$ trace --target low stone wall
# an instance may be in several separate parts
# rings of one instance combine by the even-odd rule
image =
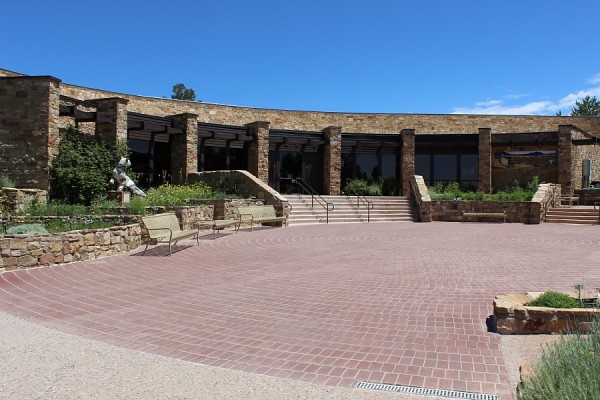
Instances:
[[[31,206],[32,203],[36,202],[42,204],[47,204],[47,193],[45,190],[33,189],[21,189],[2,187],[1,190],[1,194],[5,199],[4,203],[1,205],[4,210],[9,213],[15,213],[22,211]]]
[[[200,206],[170,207],[165,210],[167,212],[174,212],[176,215],[180,223],[182,229],[192,229],[196,226],[197,222],[208,220],[212,220],[214,216],[214,209],[213,205],[203,205],[205,206]]]
[[[10,235],[0,236],[0,271],[4,271],[88,260],[106,257],[136,249],[141,243],[141,229],[139,224],[135,223],[130,225],[113,227],[104,229],[97,229],[74,231],[52,234]]]
[[[600,316],[600,309],[588,308],[561,309],[542,307],[532,307],[527,305],[534,297],[524,294],[509,294],[498,296],[494,299],[494,318],[498,333],[503,334],[552,334],[576,332],[585,333],[590,331],[592,320]]]
[[[291,210],[287,199],[256,177],[248,172],[243,170],[226,170],[222,171],[214,171],[200,172],[188,174],[188,181],[191,183],[200,181],[205,183],[215,190],[222,190],[227,193],[235,192],[237,196],[252,200],[262,201],[265,204],[274,206],[278,216],[288,215]],[[223,216],[226,218],[233,216],[233,211],[223,208]],[[215,219],[221,219],[220,209],[215,204]],[[235,201],[247,201],[245,200],[233,200],[231,206],[235,205]]]
[[[426,185],[422,176],[416,175],[412,175],[410,185],[411,191],[411,195],[415,200],[418,209],[420,222],[432,222],[432,202]]]
[[[441,221],[452,222],[463,222],[463,212],[499,213],[506,212],[506,222],[536,224],[543,222],[547,211],[555,202],[556,193],[560,193],[560,185],[554,184],[541,184],[530,202],[491,201],[437,200],[431,200],[428,189],[422,176],[414,175],[411,179],[411,196],[415,198],[421,222]],[[469,217],[469,222],[499,222],[498,217],[481,217]]]
[[[463,222],[463,212],[499,213],[506,212],[506,222],[517,223],[539,223],[540,214],[539,203],[525,202],[493,201],[465,201],[461,200],[447,201],[440,201],[432,200],[432,219],[435,221],[458,222]],[[501,222],[501,219],[494,217],[469,217],[469,221],[476,222]]]

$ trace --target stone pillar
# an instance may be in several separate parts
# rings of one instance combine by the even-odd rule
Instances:
[[[249,144],[247,152],[248,168],[248,172],[252,173],[266,184],[268,184],[269,178],[269,127],[270,123],[265,121],[258,121],[246,125],[250,135],[254,138]]]
[[[111,147],[115,147],[117,142],[123,141],[127,141],[127,108],[128,100],[116,97],[116,98],[97,99],[97,105],[96,128],[96,135],[99,135],[106,144]]]
[[[479,176],[479,190],[484,193],[491,193],[492,187],[492,159],[491,136],[491,128],[479,128],[478,150],[479,170],[478,172]]]
[[[342,144],[341,133],[341,127],[337,126],[331,126],[326,128],[322,131],[325,139],[323,158],[323,194],[332,195],[340,195],[341,191],[341,148]]]
[[[59,141],[59,128],[60,80],[50,76],[16,76],[0,78],[0,174],[13,180],[17,188],[48,189],[48,168],[56,154]]]
[[[175,128],[183,129],[183,133],[172,135],[170,144],[171,156],[171,169],[172,183],[178,184],[187,181],[187,177],[189,173],[194,173],[198,171],[198,114],[185,113],[172,116]]]
[[[402,148],[401,152],[402,162],[402,167],[401,171],[402,175],[402,196],[410,196],[410,181],[415,172],[415,129],[404,129],[401,131],[402,141]]]
[[[572,166],[573,152],[572,137],[573,125],[568,124],[564,125],[559,125],[557,157],[558,167],[558,182],[563,188],[567,186],[574,186],[573,177],[573,170]]]

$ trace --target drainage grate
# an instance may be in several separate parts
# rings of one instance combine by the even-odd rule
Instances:
[[[376,390],[401,393],[422,395],[427,396],[433,396],[446,397],[456,399],[481,400],[500,400],[498,395],[485,394],[452,390],[432,389],[418,387],[399,385],[386,384],[362,381],[357,383],[357,388],[363,389]]]

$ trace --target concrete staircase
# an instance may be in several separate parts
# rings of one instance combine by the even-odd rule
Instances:
[[[334,210],[329,212],[329,223],[367,223],[367,218],[371,222],[410,222],[415,221],[417,213],[408,197],[389,197],[367,196],[366,199],[373,203],[373,207],[368,216],[365,204],[361,202],[357,208],[357,196],[334,196],[322,195],[321,197],[326,201],[334,205]],[[289,224],[292,225],[326,223],[327,217],[325,209],[319,205],[315,198],[314,207],[311,206],[311,195],[288,194],[286,197],[292,206],[292,211],[289,217]]]
[[[597,225],[599,221],[599,210],[592,207],[594,206],[573,206],[571,207],[556,207],[550,208],[547,212],[545,222],[550,223],[576,224],[591,225]]]

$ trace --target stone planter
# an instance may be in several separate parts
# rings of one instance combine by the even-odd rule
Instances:
[[[503,334],[554,334],[575,332],[586,333],[590,331],[591,321],[595,318],[600,317],[600,308],[582,308],[562,309],[527,306],[527,304],[542,293],[532,293],[530,294],[510,294],[497,296],[494,300],[494,318],[498,333]]]

